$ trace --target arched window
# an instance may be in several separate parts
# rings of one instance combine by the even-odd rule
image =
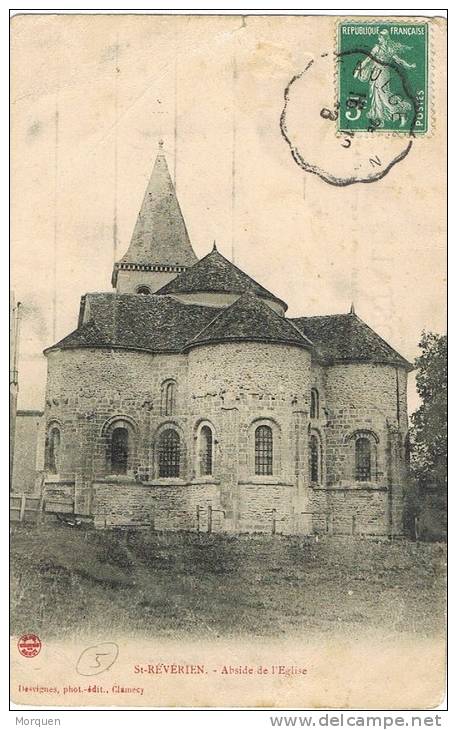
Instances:
[[[104,474],[123,475],[134,472],[136,465],[136,445],[138,433],[138,425],[128,416],[120,415],[116,415],[107,420],[102,428],[101,435],[105,451]]]
[[[161,414],[166,416],[170,416],[174,414],[176,406],[176,382],[169,380],[171,381],[166,381],[162,384],[161,403]]]
[[[142,285],[136,289],[136,293],[138,294],[145,295],[149,295],[151,294],[151,290],[148,286]]]
[[[213,474],[213,434],[211,428],[207,425],[203,425],[200,430],[199,437],[199,472],[201,476],[208,476]]]
[[[270,426],[262,425],[255,429],[255,475],[273,475],[273,433]]]
[[[311,434],[309,441],[309,474],[311,483],[316,484],[321,484],[321,479],[322,466],[321,463],[321,448],[319,439],[316,434]]]
[[[117,426],[111,431],[110,456],[110,463],[111,467],[110,472],[113,474],[127,474],[129,451],[129,434],[127,428],[121,426]]]
[[[160,433],[157,451],[158,457],[159,477],[164,478],[175,477],[179,477],[180,471],[180,461],[181,451],[179,434],[173,428],[169,428]]]
[[[366,437],[357,437],[355,444],[355,477],[357,481],[371,481],[372,476],[371,453],[371,445],[370,440]]]
[[[310,417],[312,419],[319,419],[319,393],[317,389],[313,388],[311,391]]]
[[[46,471],[51,474],[56,474],[59,472],[60,460],[60,446],[61,438],[59,426],[54,425],[49,429],[46,441]]]

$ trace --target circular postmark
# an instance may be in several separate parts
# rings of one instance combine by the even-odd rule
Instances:
[[[381,134],[375,119],[371,128],[359,133],[350,129],[338,131],[338,122],[341,116],[341,103],[335,93],[335,77],[339,65],[354,64],[353,54],[323,53],[309,60],[302,72],[294,76],[286,87],[284,95],[285,101],[280,122],[281,132],[290,149],[294,161],[304,170],[317,175],[330,184],[337,186],[346,186],[356,183],[368,183],[376,181],[385,176],[393,166],[405,158],[412,148],[414,136],[409,124],[403,133]],[[350,116],[356,114],[360,101],[353,99],[349,108]]]
[[[23,656],[27,658],[33,658],[37,656],[41,651],[42,645],[41,641],[37,635],[32,633],[28,633],[21,636],[17,644],[19,653]]]

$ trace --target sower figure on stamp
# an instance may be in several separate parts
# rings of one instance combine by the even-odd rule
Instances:
[[[412,110],[412,104],[407,100],[392,92],[390,87],[392,62],[405,68],[411,69],[416,67],[415,63],[409,63],[396,54],[401,51],[410,49],[407,45],[391,40],[388,30],[380,30],[377,43],[373,48],[370,54],[362,62],[357,64],[353,75],[361,81],[369,83],[369,98],[370,106],[367,112],[367,116],[376,127],[383,127],[385,120],[400,120],[400,127],[405,125],[408,113]]]

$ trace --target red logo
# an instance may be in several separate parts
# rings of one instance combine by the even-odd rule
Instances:
[[[28,658],[32,658],[38,655],[40,651],[42,646],[41,641],[37,635],[33,634],[25,634],[18,640],[18,649],[21,655]]]

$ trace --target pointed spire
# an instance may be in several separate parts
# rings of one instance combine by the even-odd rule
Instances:
[[[158,142],[159,147],[154,166],[136,222],[129,248],[114,269],[113,276],[113,285],[116,286],[117,272],[128,264],[146,267],[149,271],[153,267],[173,267],[178,272],[196,263],[197,258],[192,248],[175,190],[168,168],[163,148],[163,139]]]
[[[351,304],[350,310],[350,314],[355,315],[355,307],[353,301]]]
[[[217,252],[216,240],[213,241],[213,246],[212,250],[213,252]]]

